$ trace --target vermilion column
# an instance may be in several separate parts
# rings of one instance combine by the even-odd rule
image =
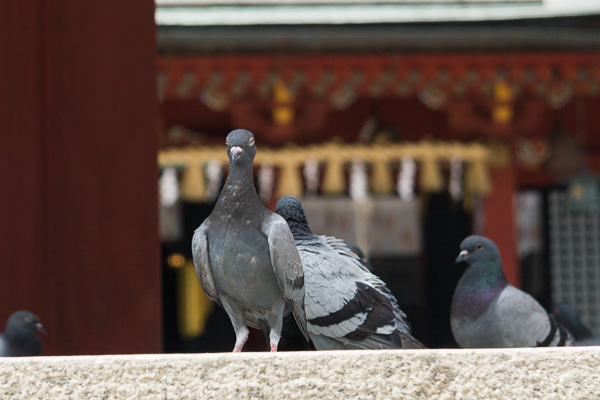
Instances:
[[[491,173],[493,184],[492,192],[484,198],[484,230],[483,234],[488,237],[496,243],[500,251],[504,269],[508,281],[515,286],[520,287],[521,283],[521,278],[517,255],[516,242],[516,232],[514,208],[514,197],[517,189],[516,170],[514,166],[510,165],[505,167],[497,168],[492,169]]]
[[[0,1],[0,213],[0,327],[10,312],[24,307],[38,313],[50,333],[44,341],[44,355],[161,352],[161,297],[157,205],[157,162],[158,137],[156,132],[157,102],[156,98],[154,2],[150,0],[131,2],[116,0],[85,2],[66,0]]]

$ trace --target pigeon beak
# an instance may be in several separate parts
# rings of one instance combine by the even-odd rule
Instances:
[[[469,254],[470,253],[466,250],[462,250],[459,254],[455,261],[455,263],[463,262]]]
[[[36,325],[36,330],[41,333],[47,336],[47,332],[41,323],[38,322]]]
[[[233,146],[230,150],[231,160],[234,164],[239,157],[242,154],[243,150],[241,147],[237,146]]]

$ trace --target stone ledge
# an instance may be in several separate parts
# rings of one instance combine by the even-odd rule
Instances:
[[[361,351],[218,354],[173,354],[15,358],[0,358],[0,399],[239,399],[520,399],[591,399],[600,397],[600,347],[580,347],[576,348],[544,349],[425,350],[383,351]]]

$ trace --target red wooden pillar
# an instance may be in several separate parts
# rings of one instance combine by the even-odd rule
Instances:
[[[0,187],[0,327],[11,312],[17,309],[30,309],[39,315],[49,331],[43,350],[44,355],[160,352],[162,348],[161,290],[157,206],[157,103],[156,99],[154,2],[150,0],[131,2],[112,0],[92,2],[38,0],[0,2]]]
[[[500,251],[504,269],[507,279],[514,286],[520,287],[521,283],[521,278],[516,246],[516,232],[514,206],[514,199],[517,189],[516,168],[512,165],[504,167],[494,168],[491,173],[493,184],[492,192],[484,198],[484,220],[483,235],[494,241],[498,247]]]

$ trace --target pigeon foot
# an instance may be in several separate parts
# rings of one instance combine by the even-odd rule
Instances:
[[[234,353],[241,352],[243,347],[247,340],[249,336],[248,332],[245,333],[240,336],[238,336],[238,340],[237,338],[236,343],[232,352]]]

